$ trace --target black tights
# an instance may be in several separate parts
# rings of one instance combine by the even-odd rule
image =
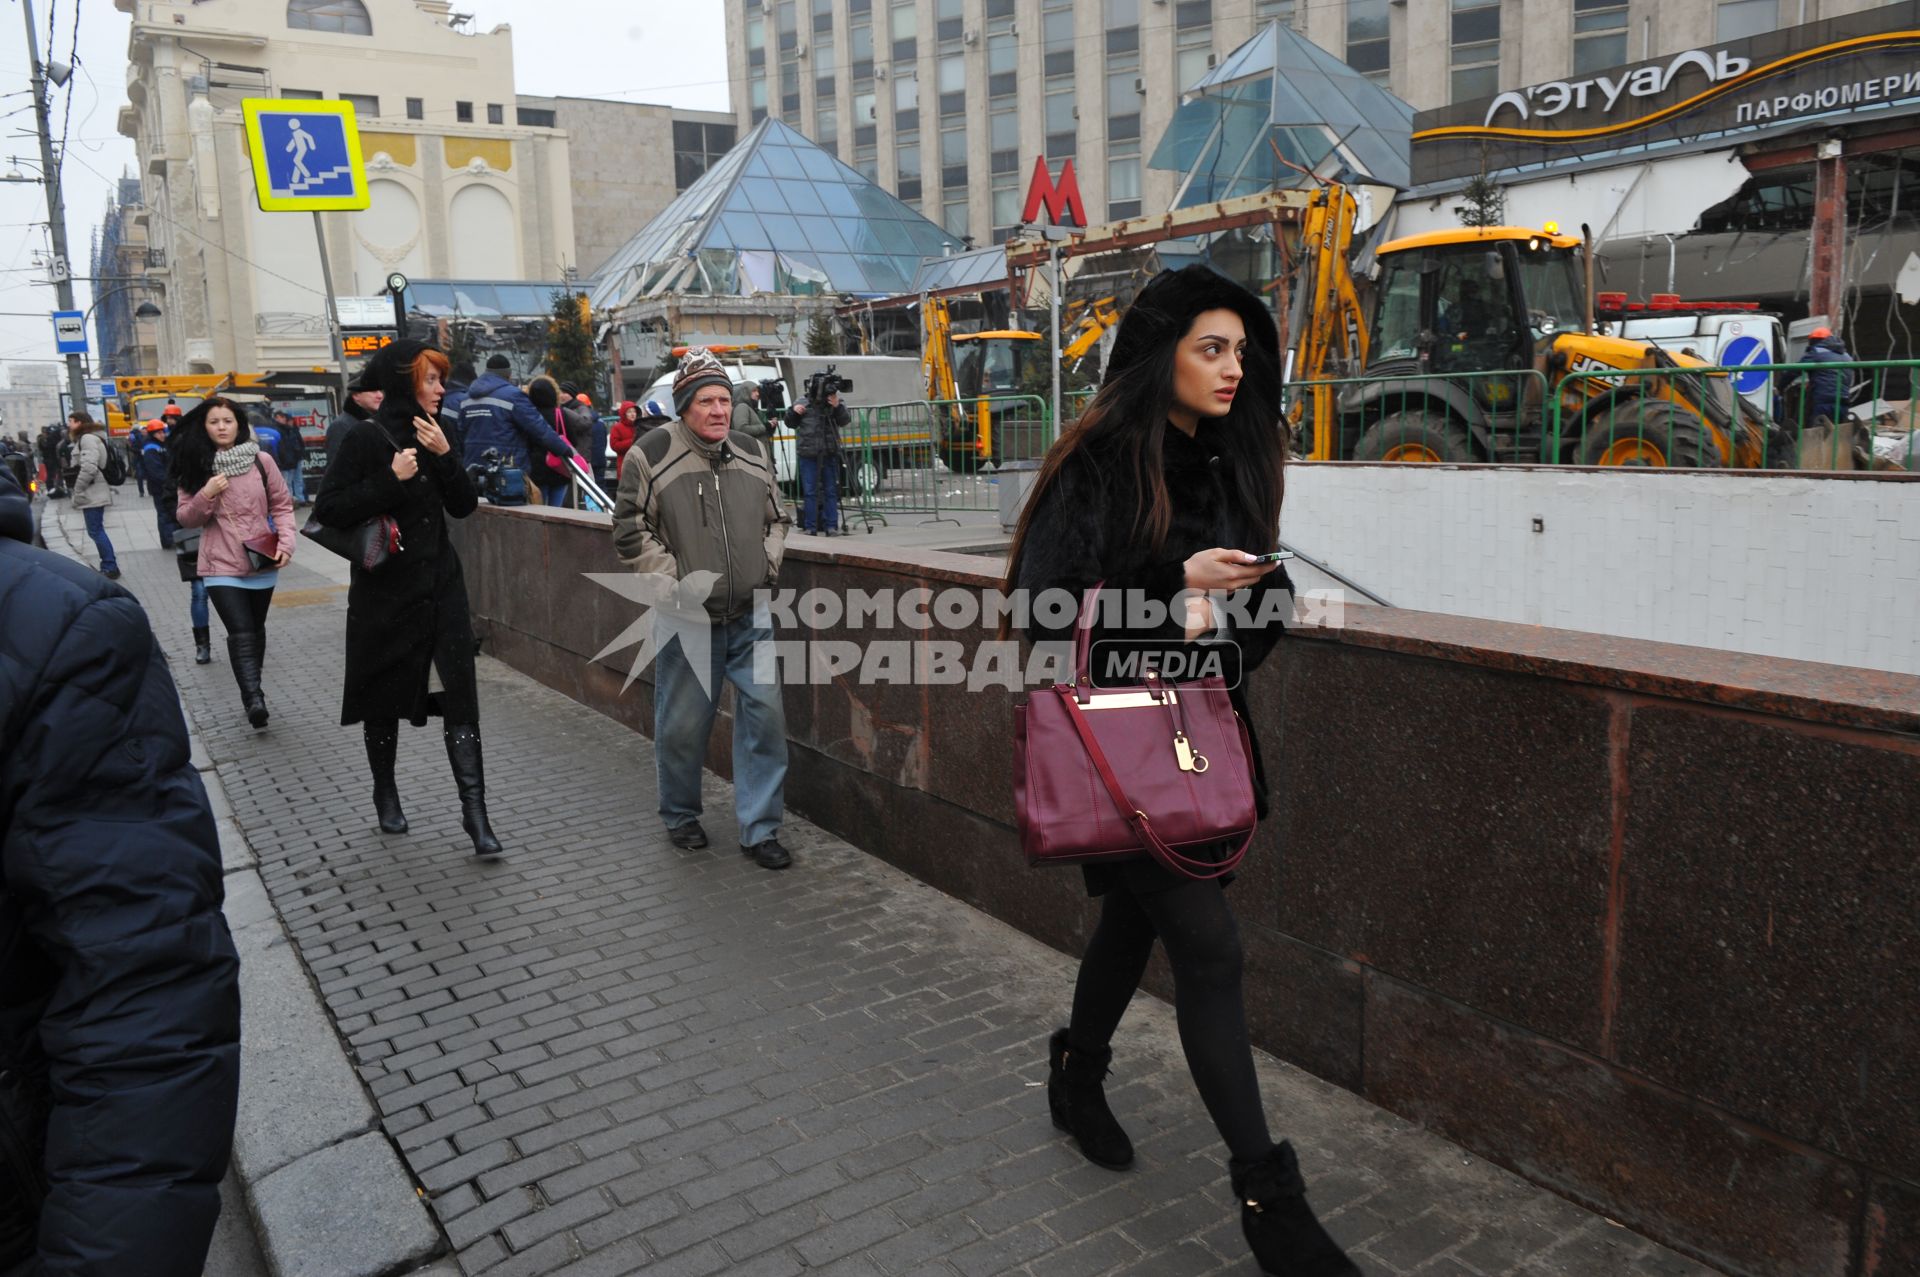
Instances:
[[[1164,944],[1174,978],[1176,1018],[1183,1048],[1200,1096],[1235,1161],[1252,1162],[1272,1151],[1251,1052],[1242,994],[1243,957],[1236,921],[1219,884],[1192,880],[1167,891],[1137,896],[1120,883],[1103,896],[1102,913],[1079,969],[1069,1032],[1075,1045],[1097,1051],[1107,1046],[1140,981],[1157,937]]]
[[[253,589],[231,586],[210,586],[207,590],[208,598],[228,635],[256,632],[263,634],[274,590],[270,589]]]

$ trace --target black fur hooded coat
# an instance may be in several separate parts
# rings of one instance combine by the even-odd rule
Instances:
[[[472,629],[460,559],[447,533],[446,518],[466,518],[477,506],[477,497],[456,448],[440,456],[417,444],[411,420],[425,412],[416,400],[407,367],[426,344],[408,339],[383,348],[369,363],[362,379],[385,392],[379,413],[350,427],[328,470],[312,516],[328,527],[350,528],[377,515],[392,515],[400,525],[403,551],[371,573],[355,565],[351,571],[341,723],[403,718],[418,726],[438,714],[450,724],[478,722]],[[402,482],[390,469],[396,451],[417,448],[418,473]],[[429,693],[430,667],[438,656],[445,691]]]
[[[1273,547],[1277,530],[1257,528],[1257,516],[1242,507],[1226,469],[1231,463],[1208,438],[1217,423],[1203,418],[1192,437],[1168,423],[1160,455],[1173,516],[1166,538],[1157,549],[1143,544],[1137,526],[1148,501],[1119,450],[1093,441],[1077,447],[1064,459],[1052,486],[1035,497],[1018,561],[1012,565],[1011,582],[1031,598],[1044,589],[1064,589],[1078,596],[1099,580],[1105,591],[1135,591],[1168,605],[1184,587],[1184,561],[1197,552],[1224,545],[1261,553]],[[1106,375],[1142,356],[1151,343],[1179,340],[1196,313],[1222,307],[1236,310],[1246,326],[1249,347],[1277,348],[1277,332],[1270,316],[1251,294],[1199,266],[1149,285],[1126,315]],[[1268,656],[1284,631],[1276,624],[1253,629],[1231,627],[1229,637],[1238,648],[1242,673],[1232,692],[1233,704],[1249,728],[1259,814],[1266,817],[1269,797],[1258,724],[1249,713],[1244,688],[1246,677]],[[1145,632],[1096,624],[1091,639],[1147,639],[1170,648],[1199,648],[1185,642],[1182,624],[1170,617],[1166,623]],[[1252,590],[1246,613],[1253,618],[1276,605],[1265,596],[1293,588],[1284,568],[1278,568]],[[1241,393],[1278,395],[1277,375],[1255,377],[1251,359]],[[1036,620],[1026,631],[1033,640],[1072,640],[1072,627],[1047,627]],[[1099,895],[1115,866],[1088,866],[1088,890]],[[1126,868],[1150,870],[1173,877],[1150,862]],[[1207,271],[1207,279],[1191,279],[1193,271]]]

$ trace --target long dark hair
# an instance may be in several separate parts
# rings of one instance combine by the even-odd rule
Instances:
[[[1240,313],[1248,334],[1240,389],[1226,415],[1205,421],[1206,444],[1219,454],[1233,496],[1235,522],[1249,552],[1266,553],[1276,545],[1284,487],[1285,444],[1280,427],[1278,330],[1258,299],[1223,278],[1206,286],[1205,305],[1183,316],[1157,309],[1151,284],[1136,302],[1140,323],[1122,361],[1122,341],[1116,340],[1113,366],[1092,401],[1049,451],[1035,479],[1008,556],[1007,589],[1014,587],[1033,513],[1050,492],[1069,459],[1082,449],[1094,449],[1115,459],[1093,470],[1110,492],[1127,476],[1136,501],[1131,522],[1132,547],[1154,558],[1163,547],[1174,517],[1161,459],[1173,401],[1174,361],[1179,345],[1204,310],[1224,308]]]
[[[236,444],[248,441],[251,437],[247,413],[238,403],[221,396],[213,396],[204,400],[180,419],[170,432],[167,443],[170,473],[179,491],[191,494],[203,488],[213,475],[213,458],[217,449],[206,429],[207,418],[215,408],[224,407],[233,412],[237,425]]]

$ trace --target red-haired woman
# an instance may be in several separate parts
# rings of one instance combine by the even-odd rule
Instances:
[[[383,832],[404,833],[407,828],[394,776],[399,718],[424,727],[430,714],[442,717],[447,752],[459,791],[463,825],[478,856],[500,853],[486,811],[471,620],[461,564],[448,535],[444,516],[465,517],[477,507],[476,493],[438,418],[449,361],[437,348],[415,340],[401,340],[379,351],[362,374],[362,382],[384,392],[378,413],[350,428],[326,474],[313,517],[328,527],[349,528],[383,514],[398,521],[403,550],[374,570],[351,569],[342,724],[361,723],[374,782],[374,805]],[[430,675],[437,674],[441,690],[430,691]]]

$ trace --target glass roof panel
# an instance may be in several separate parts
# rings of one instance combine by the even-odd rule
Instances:
[[[676,288],[744,292],[767,291],[877,293],[906,290],[925,257],[938,256],[955,246],[945,231],[782,122],[764,120],[607,261],[592,281],[592,300],[597,311],[616,311],[631,300]],[[689,276],[695,254],[704,271],[697,282]]]
[[[744,190],[755,212],[787,214],[789,209],[779,190],[779,185],[771,179],[748,176],[740,180],[740,189]]]
[[[490,285],[467,282],[457,282],[453,286],[457,308],[460,314],[469,317],[497,317],[501,315],[494,288]]]
[[[797,220],[789,216],[768,216],[762,220],[771,238],[771,244],[777,250],[784,253],[809,253],[814,247],[807,237],[806,233]]]
[[[1290,163],[1310,168],[1338,150],[1340,168],[1354,178],[1403,188],[1410,183],[1411,107],[1287,27],[1272,22],[1193,85],[1154,152],[1149,166],[1186,173],[1176,206],[1189,207],[1234,194],[1298,185],[1309,178],[1275,159],[1269,138]]]
[[[829,252],[818,254],[818,261],[833,279],[836,287],[849,292],[867,292],[874,291],[869,285],[856,258],[850,254]]]
[[[814,184],[810,182],[788,182],[783,188],[782,193],[792,211],[799,214],[823,214],[827,211]]]
[[[794,219],[813,249],[820,252],[840,252],[847,247],[837,229],[833,219],[822,217],[802,217]]]
[[[761,249],[770,245],[770,239],[760,220],[750,213],[728,211],[720,216],[720,224],[725,227],[735,247],[739,249]]]
[[[842,183],[822,181],[815,184],[814,188],[829,214],[848,218],[860,216],[860,206],[852,190]]]
[[[768,144],[761,147],[756,159],[764,159],[766,167],[774,177],[804,180],[809,176],[796,151],[789,147]]]

